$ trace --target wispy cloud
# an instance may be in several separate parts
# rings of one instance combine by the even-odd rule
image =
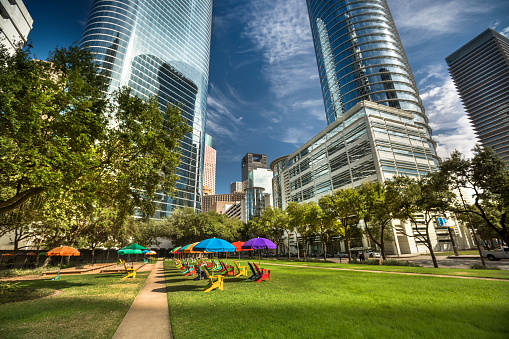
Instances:
[[[429,125],[433,130],[433,139],[438,143],[437,151],[438,155],[444,158],[449,156],[452,151],[456,149],[469,157],[473,154],[471,151],[476,141],[476,137],[464,109],[454,84],[444,64],[440,64],[430,65],[417,72],[423,78],[419,83],[420,87],[423,88],[420,95],[423,101],[429,121]]]
[[[272,136],[280,141],[294,144],[301,143],[303,139],[313,136],[308,129],[310,124],[324,128],[325,114],[321,97],[320,87],[312,38],[306,6],[304,1],[290,1],[252,0],[244,36],[252,42],[254,50],[262,55],[264,63],[262,74],[269,83],[272,94],[275,98],[274,103],[274,112],[261,112],[261,116],[268,120],[272,124],[280,124],[274,127],[279,131]],[[302,126],[301,121],[308,121],[307,126]]]
[[[492,12],[496,8],[503,6],[502,2],[498,1],[456,0],[388,0],[388,2],[399,32],[404,36],[413,36],[419,39],[414,39],[402,37],[405,42],[405,45],[422,43],[423,40],[432,39],[442,35],[463,32],[467,24],[477,16],[483,14]]]
[[[240,110],[240,106],[245,104],[244,101],[233,88],[227,86],[228,93],[223,92],[211,82],[207,100],[207,111],[206,128],[208,133],[218,136],[227,137],[235,141],[239,135],[239,131],[243,124],[242,123],[243,117],[239,115]]]
[[[509,26],[507,27],[506,27],[502,30],[499,32],[503,35],[509,38]]]

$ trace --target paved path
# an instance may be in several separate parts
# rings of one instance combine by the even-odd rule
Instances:
[[[163,339],[172,338],[165,281],[164,275],[163,262],[162,258],[160,258],[146,280],[142,288],[136,297],[128,312],[112,338],[121,339],[126,338],[139,337]]]

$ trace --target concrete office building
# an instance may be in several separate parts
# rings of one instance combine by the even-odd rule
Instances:
[[[213,147],[213,141],[210,135],[206,134],[205,137],[204,161],[203,182],[204,187],[208,187],[212,195],[215,195],[216,173],[216,151]]]
[[[483,145],[492,147],[498,156],[504,160],[509,168],[509,57],[509,39],[492,29],[488,29],[460,48],[446,58],[449,70],[470,120],[478,137]]]
[[[80,45],[87,46],[96,53],[95,59],[108,77],[110,93],[123,85],[131,86],[134,94],[141,97],[152,95],[158,95],[161,111],[165,110],[167,104],[181,105],[183,116],[193,131],[188,133],[181,144],[181,161],[176,174],[181,178],[177,183],[177,190],[174,197],[162,196],[155,218],[162,218],[170,214],[173,208],[190,207],[200,212],[202,206],[202,199],[205,133],[205,120],[208,85],[212,5],[212,0],[195,1],[187,0],[118,0],[112,1],[94,0],[81,40]]]
[[[33,26],[33,20],[25,6],[22,0],[0,0],[0,43],[4,45],[12,53],[15,49],[16,43],[27,43],[27,37]]]

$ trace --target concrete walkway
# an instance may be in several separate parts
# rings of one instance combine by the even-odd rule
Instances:
[[[140,337],[164,339],[173,338],[172,335],[169,314],[167,297],[162,257],[160,258],[146,280],[142,288],[136,297],[128,312],[115,333],[113,337],[119,339],[135,337]]]

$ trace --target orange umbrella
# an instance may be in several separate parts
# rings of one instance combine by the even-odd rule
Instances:
[[[46,256],[79,256],[80,252],[74,248],[65,246],[61,246],[53,249],[45,253]]]
[[[6,253],[2,254],[2,256],[14,256],[14,254],[10,253]]]
[[[53,281],[58,279],[62,264],[63,257],[66,256],[79,256],[80,252],[74,248],[65,246],[61,246],[53,249],[45,253],[46,256],[60,256],[62,257],[60,263],[59,270],[56,278],[50,279]]]

